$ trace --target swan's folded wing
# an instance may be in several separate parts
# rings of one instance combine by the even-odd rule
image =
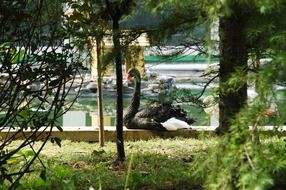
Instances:
[[[138,117],[135,115],[135,116],[131,121],[127,127],[127,128],[132,129],[143,129],[152,130],[165,131],[166,129],[159,123],[150,118],[146,118]]]
[[[163,104],[165,105],[159,104],[161,105],[153,105],[139,111],[136,115],[136,117],[145,118],[150,118],[160,123],[160,122],[164,122],[173,117],[184,117],[186,116],[184,112],[183,114],[182,111],[177,109],[177,107],[172,106],[174,105],[167,104]]]

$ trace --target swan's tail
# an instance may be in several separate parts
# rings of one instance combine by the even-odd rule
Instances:
[[[176,118],[173,117],[171,118],[166,121],[161,123],[161,124],[166,130],[170,131],[177,130],[188,129],[192,129],[190,125],[186,122]]]

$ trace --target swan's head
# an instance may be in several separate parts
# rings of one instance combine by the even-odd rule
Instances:
[[[140,79],[140,73],[137,68],[133,67],[134,68],[130,68],[127,73],[127,80],[131,80],[133,77],[136,81],[140,81],[141,77]]]

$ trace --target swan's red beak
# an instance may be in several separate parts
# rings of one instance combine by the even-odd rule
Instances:
[[[127,74],[127,79],[128,81],[132,80],[133,77],[129,74]]]

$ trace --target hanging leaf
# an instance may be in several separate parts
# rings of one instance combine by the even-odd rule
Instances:
[[[60,126],[56,126],[57,129],[61,132],[63,132],[63,128]]]
[[[46,169],[42,169],[44,170],[41,170],[40,175],[39,175],[41,179],[43,179],[45,182],[47,178],[46,177]]]
[[[52,139],[51,137],[51,142],[54,143],[56,143],[60,148],[61,146],[61,139],[57,137],[53,137]]]

